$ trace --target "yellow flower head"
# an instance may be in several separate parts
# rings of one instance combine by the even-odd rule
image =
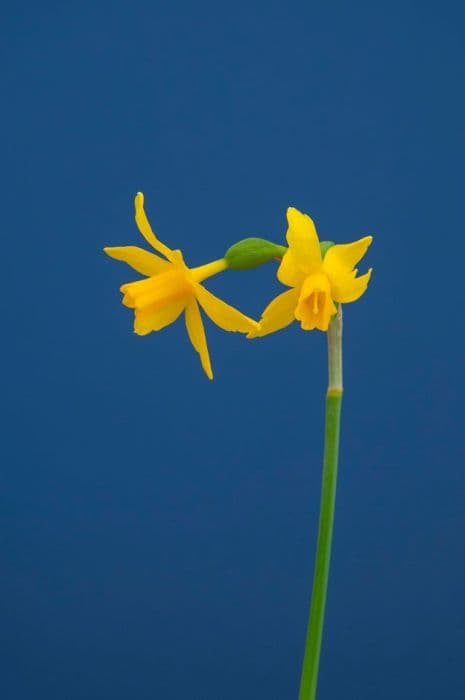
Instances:
[[[328,330],[330,320],[337,310],[334,302],[346,303],[355,301],[365,292],[372,270],[361,276],[356,278],[357,270],[353,268],[363,257],[372,241],[372,236],[367,236],[353,243],[330,246],[323,258],[321,253],[320,244],[314,223],[310,217],[291,207],[287,210],[288,228],[287,234],[288,250],[284,255],[277,274],[279,280],[291,289],[279,295],[265,308],[257,331],[252,331],[247,337],[263,336],[286,327],[295,319],[299,321],[303,330],[312,330],[316,328],[324,331]]]
[[[213,378],[210,360],[203,323],[199,308],[199,304],[210,318],[221,328],[228,331],[252,332],[258,328],[258,324],[231,306],[220,300],[201,285],[204,280],[226,269],[227,265],[224,259],[217,260],[202,266],[190,269],[186,265],[180,250],[171,250],[157,238],[148,221],[144,208],[144,198],[142,193],[138,193],[135,198],[135,218],[138,228],[146,240],[162,257],[135,246],[107,247],[103,250],[113,258],[127,263],[147,278],[125,284],[119,289],[123,294],[123,304],[135,310],[134,331],[139,335],[144,335],[161,329],[175,321],[184,310],[187,331],[192,344],[200,356],[202,366],[209,379]]]

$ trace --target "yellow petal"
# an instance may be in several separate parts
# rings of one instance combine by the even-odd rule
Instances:
[[[185,310],[185,319],[187,331],[192,344],[200,356],[202,366],[209,379],[213,379],[213,375],[203,323],[198,305],[196,299],[191,299],[188,303]]]
[[[160,241],[156,236],[151,227],[146,215],[144,207],[144,196],[140,191],[135,198],[135,217],[136,223],[140,231],[148,243],[153,246],[153,248],[166,257],[169,261],[176,262],[173,259],[173,251]]]
[[[349,303],[355,301],[362,296],[366,289],[372,273],[372,268],[367,273],[357,278],[352,275],[354,274],[339,275],[336,280],[331,280],[331,295],[334,300],[341,303]]]
[[[313,220],[307,215],[292,207],[287,210],[288,225],[287,238],[290,249],[296,262],[304,272],[310,273],[316,270],[321,264],[321,255],[319,241]]]
[[[259,324],[259,329],[250,333],[247,337],[252,338],[264,336],[288,326],[295,318],[295,311],[298,301],[299,293],[299,289],[292,289],[286,291],[275,298],[270,303],[265,309]]]
[[[138,272],[144,275],[153,276],[168,269],[170,264],[166,261],[162,259],[150,252],[135,246],[123,246],[121,247],[105,247],[104,252],[111,257],[117,260],[125,262]]]
[[[218,298],[199,284],[195,284],[195,294],[199,303],[210,318],[214,323],[224,330],[229,331],[235,331],[247,333],[258,329],[258,325],[255,321],[243,314],[238,310]]]
[[[174,322],[182,312],[185,307],[185,301],[181,300],[173,303],[161,309],[152,309],[149,307],[135,310],[134,329],[135,333],[142,336],[147,334],[153,331],[157,331]]]
[[[181,250],[177,249],[170,251],[170,262],[179,267],[179,266],[184,268],[187,269]]]
[[[306,274],[299,265],[295,253],[289,248],[283,257],[277,272],[277,277],[281,283],[287,286],[295,287],[300,286],[305,278]]]
[[[352,243],[346,244],[337,244],[329,248],[324,258],[323,267],[330,277],[334,277],[344,272],[347,273],[352,271],[355,266],[362,258],[365,254],[373,239],[372,236],[367,236]]]

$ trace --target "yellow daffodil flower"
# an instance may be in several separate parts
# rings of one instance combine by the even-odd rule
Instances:
[[[222,259],[191,269],[187,267],[180,250],[171,250],[157,238],[150,225],[144,209],[144,198],[142,193],[138,193],[135,198],[135,220],[140,231],[146,240],[162,257],[135,246],[107,247],[103,250],[112,258],[125,262],[147,278],[125,284],[119,289],[124,294],[122,304],[135,310],[134,330],[137,335],[145,335],[153,331],[157,331],[174,322],[184,310],[187,333],[194,348],[199,353],[202,366],[209,379],[213,378],[210,359],[199,304],[210,318],[221,328],[228,331],[252,332],[258,328],[257,323],[215,296],[202,286],[201,282],[227,268],[227,262]]]
[[[279,295],[265,309],[259,324],[259,329],[248,334],[248,338],[263,336],[286,327],[295,319],[299,321],[303,330],[319,329],[327,332],[331,318],[337,311],[335,303],[348,303],[357,300],[366,290],[372,270],[361,276],[356,278],[357,270],[353,268],[365,254],[373,238],[368,236],[349,244],[332,245],[322,258],[319,240],[314,223],[310,217],[291,207],[287,210],[288,228],[287,235],[288,249],[282,259],[277,275],[279,280],[291,289]]]

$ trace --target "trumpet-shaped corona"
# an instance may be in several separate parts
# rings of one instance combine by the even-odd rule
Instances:
[[[142,193],[138,193],[135,198],[135,219],[140,232],[149,244],[163,257],[135,246],[107,247],[103,250],[112,258],[125,262],[146,278],[122,285],[120,290],[123,294],[122,304],[134,310],[134,330],[136,334],[143,335],[159,330],[174,322],[184,311],[187,333],[192,344],[199,355],[203,369],[209,378],[213,378],[210,358],[199,304],[215,324],[224,330],[250,333],[258,330],[258,324],[254,321],[218,298],[202,286],[202,281],[228,268],[224,258],[195,268],[187,268],[180,250],[172,250],[158,239],[151,227],[144,209],[144,198]]]
[[[282,259],[277,275],[279,280],[290,289],[277,296],[264,310],[258,329],[248,333],[249,338],[263,336],[286,327],[295,320],[299,321],[303,330],[319,329],[327,332],[331,318],[337,311],[335,303],[346,303],[356,301],[365,291],[371,276],[372,269],[358,278],[355,266],[365,254],[373,238],[368,236],[349,244],[332,245],[323,257],[321,251],[319,239],[312,219],[294,208],[289,208],[287,212],[288,226],[287,236],[288,248]]]

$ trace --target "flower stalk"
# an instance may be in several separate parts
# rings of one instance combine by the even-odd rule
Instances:
[[[299,700],[315,700],[316,695],[329,575],[334,519],[337,477],[341,408],[343,391],[342,362],[342,308],[339,303],[337,314],[332,317],[327,333],[329,378],[326,399],[325,437],[319,525],[312,594],[302,670]]]

